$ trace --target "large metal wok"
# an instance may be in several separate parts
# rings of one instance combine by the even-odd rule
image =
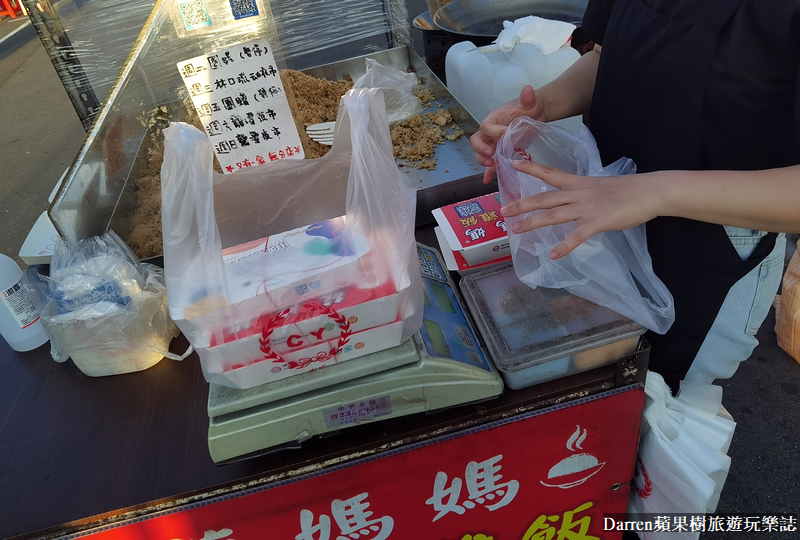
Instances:
[[[496,37],[503,29],[503,21],[507,20],[511,21],[531,15],[580,25],[589,0],[454,0],[437,11],[434,17],[434,23],[445,32],[472,37]]]

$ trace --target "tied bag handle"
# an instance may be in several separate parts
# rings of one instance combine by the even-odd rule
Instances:
[[[400,171],[395,161],[387,113],[381,88],[360,88],[351,90],[343,97],[339,115],[344,121],[342,127],[349,127],[352,152],[346,198],[347,226],[355,226],[359,220],[366,230],[372,231],[382,248],[392,250],[382,262],[392,267],[388,271],[393,274],[396,283],[408,282],[409,286],[401,303],[403,322],[402,341],[409,340],[422,325],[422,280],[419,267],[414,230],[416,218],[416,188],[404,173]]]
[[[214,191],[213,150],[207,136],[195,127],[182,122],[173,122],[163,132],[165,145],[164,160],[161,171],[162,185],[162,224],[164,252],[164,271],[172,320],[183,319],[183,307],[187,302],[186,298],[175,297],[174,290],[181,290],[181,285],[188,280],[203,284],[210,293],[207,299],[209,310],[220,315],[214,327],[220,329],[233,327],[233,319],[224,301],[229,297],[222,253],[222,244],[214,213]],[[206,329],[186,319],[181,329],[191,343],[201,343],[208,339]],[[175,359],[183,359],[192,353],[192,348]]]

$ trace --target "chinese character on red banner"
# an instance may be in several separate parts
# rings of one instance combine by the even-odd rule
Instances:
[[[459,478],[453,478],[451,485],[447,488],[447,474],[441,471],[437,473],[434,483],[434,492],[432,497],[427,500],[426,504],[433,505],[438,514],[431,520],[435,522],[449,513],[464,514],[467,509],[472,509],[476,507],[476,503],[482,505],[487,502],[486,507],[490,512],[505,506],[513,500],[519,490],[519,483],[515,479],[501,484],[502,475],[498,474],[501,468],[498,462],[503,458],[500,454],[480,463],[471,462],[466,466],[465,477],[469,498],[459,504],[463,481]]]
[[[331,513],[340,532],[335,536],[335,540],[351,540],[343,535],[361,535],[364,540],[384,540],[388,538],[394,527],[394,522],[391,517],[385,516],[378,519],[369,519],[373,512],[368,511],[369,503],[365,502],[369,494],[365,492],[344,501],[336,499],[331,503]],[[303,508],[300,515],[301,531],[294,540],[330,540],[332,530],[330,517],[323,514],[319,516],[319,521],[315,526],[313,512]],[[370,532],[364,533],[364,529]]]
[[[587,502],[573,510],[564,512],[563,516],[541,514],[532,524],[524,536],[522,540],[552,540],[558,533],[558,540],[599,540],[599,538],[587,534],[591,524],[591,516],[585,516],[580,519],[574,520],[574,516],[579,513],[587,510],[593,506],[593,502]],[[558,522],[561,518],[561,526],[557,530],[554,524]]]

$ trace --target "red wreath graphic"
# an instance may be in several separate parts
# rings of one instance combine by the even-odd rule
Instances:
[[[522,156],[524,160],[528,161],[532,161],[532,156],[524,149],[520,147],[518,147],[514,149],[515,152]]]
[[[633,483],[633,488],[641,499],[646,499],[652,494],[652,484],[646,469],[640,458],[637,457],[637,468],[640,476],[642,477],[643,483],[641,487],[637,484],[635,477]]]
[[[352,333],[349,322],[345,316],[341,315],[331,306],[326,306],[319,302],[310,302],[303,305],[303,308],[313,312],[317,311],[328,316],[342,329],[336,346],[332,347],[328,352],[321,351],[312,357],[288,361],[271,349],[270,338],[274,331],[286,317],[290,310],[285,310],[275,315],[267,324],[262,331],[262,336],[259,341],[261,350],[265,355],[265,360],[271,360],[275,363],[285,363],[289,369],[297,369],[304,368],[314,362],[324,362],[341,353],[343,347],[347,344]]]

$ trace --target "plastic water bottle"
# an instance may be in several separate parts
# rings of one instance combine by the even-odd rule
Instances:
[[[39,314],[21,284],[22,272],[16,262],[6,255],[0,254],[0,333],[12,349],[20,352],[32,350],[47,342],[48,338],[43,329],[40,321]]]

